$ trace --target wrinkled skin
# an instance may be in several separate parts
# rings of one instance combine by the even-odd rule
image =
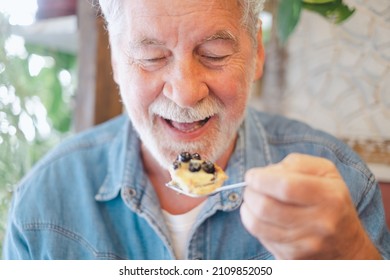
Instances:
[[[281,259],[379,259],[380,255],[369,239],[361,224],[349,194],[348,189],[334,164],[326,159],[298,154],[291,154],[279,163],[263,168],[257,168],[249,170],[246,175],[247,187],[244,196],[244,202],[241,208],[241,215],[243,223],[250,232],[261,241],[276,258]]]

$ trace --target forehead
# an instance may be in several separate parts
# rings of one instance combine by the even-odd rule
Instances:
[[[132,16],[171,16],[188,15],[189,13],[200,12],[207,12],[211,14],[217,14],[220,10],[231,11],[239,11],[239,5],[237,0],[133,0],[129,1],[124,1],[123,4],[126,10],[132,14]]]
[[[200,33],[208,30],[212,33],[212,29],[219,30],[227,30],[234,33],[240,29],[241,15],[241,10],[236,0],[133,0],[123,2],[125,13],[125,32],[134,35],[138,33],[148,33],[157,34],[162,37],[167,36],[172,36],[174,32],[181,34],[187,34],[187,36],[196,36],[196,33]],[[148,34],[138,34],[142,36]]]

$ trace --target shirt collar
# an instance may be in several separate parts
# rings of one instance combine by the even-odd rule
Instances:
[[[257,111],[253,108],[248,108],[245,124],[245,136],[246,158],[246,170],[256,167],[263,167],[268,165],[272,163],[272,157],[271,150],[267,134],[266,129],[263,124],[264,120],[261,119],[268,117],[268,116]]]
[[[241,182],[245,180],[245,174],[247,170],[256,167],[263,167],[272,163],[269,143],[268,143],[266,131],[261,122],[261,115],[252,108],[248,108],[245,120],[238,132],[238,137],[234,151],[229,161],[225,171],[229,177],[225,184],[231,184]],[[217,209],[226,211],[230,211],[236,209],[242,204],[244,188],[238,188],[232,190],[224,191],[210,198],[210,204],[216,206]]]
[[[122,188],[127,186],[132,185],[132,180],[136,180],[137,176],[132,176],[132,172],[137,168],[136,164],[141,164],[139,161],[139,141],[136,133],[131,126],[129,118],[126,115],[126,119],[117,135],[111,143],[108,154],[108,159],[107,174],[105,179],[94,199],[98,201],[107,201],[116,197]]]

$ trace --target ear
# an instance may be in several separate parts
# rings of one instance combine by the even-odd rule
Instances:
[[[265,59],[265,54],[263,42],[262,37],[262,32],[261,23],[260,21],[260,26],[257,33],[257,43],[256,58],[256,62],[255,80],[256,80],[261,78],[263,74],[263,70]]]

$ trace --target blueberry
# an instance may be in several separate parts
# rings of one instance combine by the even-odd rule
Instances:
[[[180,162],[176,161],[174,161],[173,164],[173,169],[175,170],[179,168],[180,168],[181,164]]]
[[[199,162],[195,161],[191,161],[189,164],[189,171],[193,172],[197,172],[201,170],[201,164]]]
[[[192,159],[194,159],[201,160],[201,156],[197,153],[193,153],[192,155]]]
[[[209,161],[204,161],[202,164],[202,169],[207,173],[211,174],[215,173],[215,167],[213,163]]]
[[[178,157],[178,160],[182,162],[189,162],[191,159],[191,154],[187,152],[181,152]]]

